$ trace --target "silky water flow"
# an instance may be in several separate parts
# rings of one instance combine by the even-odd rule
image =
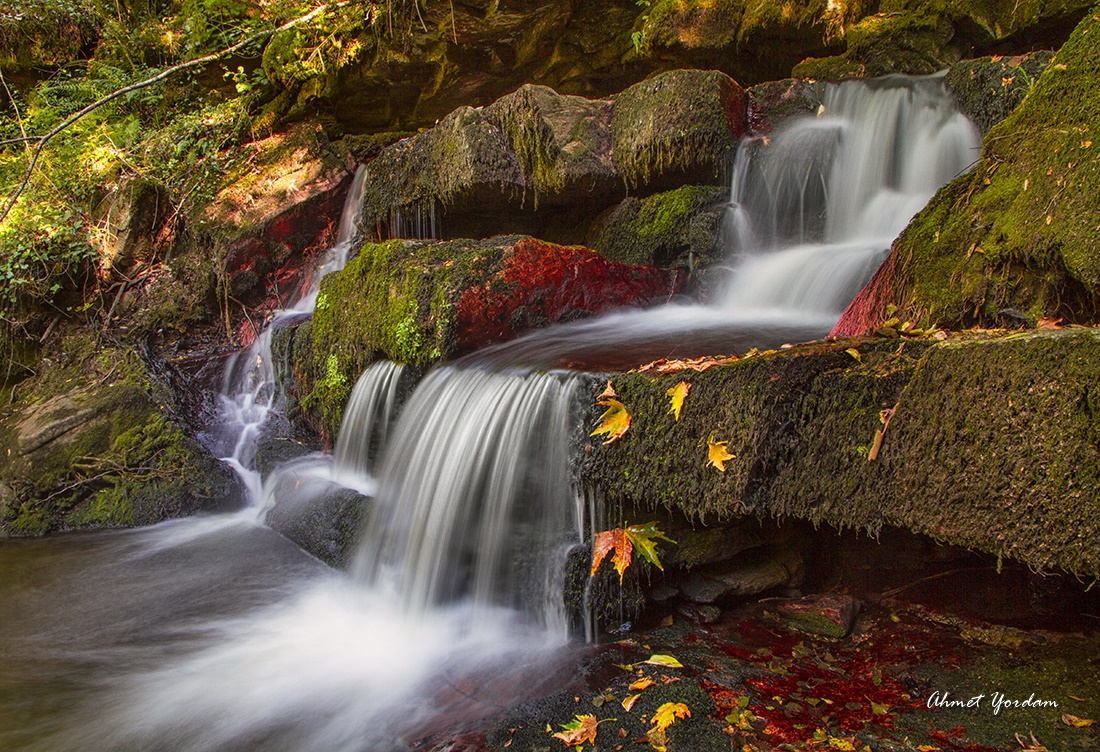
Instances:
[[[349,193],[338,241],[292,307],[228,364],[219,412],[203,439],[239,473],[250,493],[250,507],[239,514],[167,522],[144,529],[6,542],[0,548],[0,596],[5,602],[0,629],[0,749],[111,752],[285,750],[289,752],[386,752],[489,713],[526,692],[551,691],[554,670],[569,662],[568,640],[578,621],[563,605],[564,562],[590,531],[570,473],[568,448],[581,430],[577,401],[584,376],[555,368],[631,367],[657,357],[736,352],[823,336],[887,252],[890,242],[939,187],[978,160],[975,128],[955,111],[940,77],[847,83],[828,88],[820,116],[792,121],[766,139],[747,140],[738,152],[726,229],[730,254],[729,283],[710,305],[670,305],[555,326],[431,371],[406,399],[410,374],[394,364],[377,363],[366,370],[352,393],[334,456],[308,455],[281,465],[262,483],[256,465],[257,446],[282,430],[271,332],[311,313],[322,274],[342,268],[351,251],[363,183],[361,171]],[[350,573],[333,572],[264,526],[261,519],[272,505],[321,497],[335,486],[363,493],[367,523]],[[485,702],[450,690],[471,683],[482,688]]]

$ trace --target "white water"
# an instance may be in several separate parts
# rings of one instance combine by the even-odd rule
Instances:
[[[838,317],[885,257],[891,242],[941,187],[975,163],[981,146],[975,125],[957,112],[940,76],[915,79],[889,78],[873,82],[850,81],[828,89],[818,118],[794,120],[767,139],[750,139],[739,152],[731,192],[730,233],[735,263],[733,281],[724,296],[723,307],[732,312],[774,309]]]
[[[232,356],[226,363],[217,414],[202,438],[213,452],[236,471],[245,485],[253,509],[262,509],[263,490],[260,477],[255,468],[255,456],[258,445],[267,435],[277,411],[280,395],[271,347],[273,331],[312,313],[315,307],[321,279],[328,273],[340,270],[346,264],[357,231],[363,194],[367,175],[364,167],[359,167],[346,198],[335,243],[327,252],[318,269],[305,279],[296,304],[290,308],[275,312],[270,323],[256,338],[250,347]]]

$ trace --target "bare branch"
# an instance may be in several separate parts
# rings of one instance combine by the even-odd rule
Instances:
[[[258,41],[311,20],[330,7],[326,4],[317,7],[309,13],[287,22],[276,28],[258,32],[235,44],[220,51],[170,67],[157,74],[137,83],[124,87],[104,96],[80,110],[39,138],[37,144],[31,154],[31,158],[19,185],[9,200],[0,217],[0,226],[4,222],[29,182],[42,151],[47,142],[59,133],[86,115],[106,104],[134,91],[142,89],[162,81],[176,73],[203,65],[231,55]]]

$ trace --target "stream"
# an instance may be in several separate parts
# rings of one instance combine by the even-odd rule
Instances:
[[[731,194],[728,290],[717,302],[623,312],[535,332],[431,371],[402,406],[395,403],[396,365],[369,369],[348,410],[335,457],[309,456],[263,482],[254,465],[257,443],[280,432],[280,404],[271,361],[269,329],[227,366],[220,411],[203,440],[242,476],[252,505],[232,515],[171,521],[145,529],[74,534],[0,544],[0,749],[39,752],[247,751],[343,752],[404,750],[441,729],[456,729],[562,685],[596,631],[563,604],[564,570],[570,552],[585,544],[596,518],[569,476],[568,446],[583,431],[577,397],[583,370],[631,367],[659,357],[733,353],[823,337],[884,257],[891,241],[940,186],[975,163],[979,150],[976,129],[954,110],[940,77],[843,84],[829,89],[821,116],[790,123],[767,140],[749,140],[739,152]],[[330,570],[264,525],[264,512],[285,493],[323,494],[328,487],[350,488],[371,497],[365,529],[349,573]],[[320,277],[343,266],[354,243],[361,175],[349,195],[339,239],[294,307],[276,319],[312,312]]]

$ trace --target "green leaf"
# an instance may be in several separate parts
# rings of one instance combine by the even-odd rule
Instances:
[[[627,536],[642,558],[663,571],[663,567],[660,562],[656,552],[657,540],[664,540],[671,543],[676,543],[657,528],[657,521],[631,526],[625,530]]]

